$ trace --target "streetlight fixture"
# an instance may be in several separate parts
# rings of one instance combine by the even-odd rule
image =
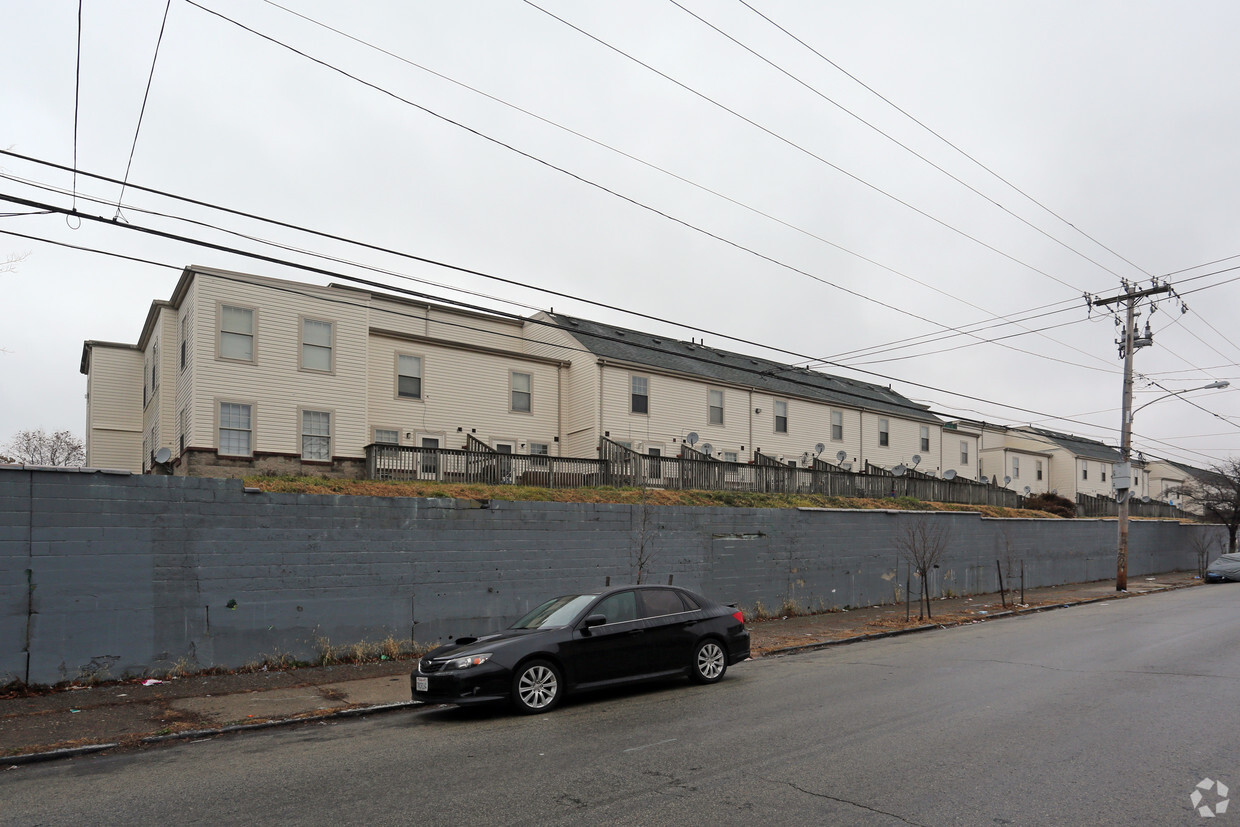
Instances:
[[[1129,417],[1130,422],[1135,413],[1150,405],[1168,398],[1202,390],[1223,389],[1229,387],[1230,382],[1226,380],[1220,380],[1208,384],[1198,388],[1192,388],[1174,392],[1170,392],[1147,402],[1133,410]]]

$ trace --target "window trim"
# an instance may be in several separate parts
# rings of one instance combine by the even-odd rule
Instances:
[[[302,463],[309,463],[329,465],[334,461],[336,442],[335,438],[336,418],[335,409],[312,406],[297,406],[297,413],[298,455]],[[304,441],[306,437],[304,415],[306,413],[324,413],[328,415],[328,459],[311,459],[306,457]],[[312,434],[317,437],[322,435]]]
[[[532,371],[528,371],[513,369],[509,369],[509,413],[533,416],[534,383],[534,375]],[[528,410],[521,410],[515,407],[515,394],[524,392],[528,396],[529,406]],[[515,377],[519,375],[526,376],[529,378],[529,391],[518,391],[515,386]]]
[[[967,466],[970,465],[969,453],[970,443],[968,440],[960,440],[960,461],[963,466]]]
[[[1012,455],[1012,477],[1014,480],[1020,478],[1020,457],[1017,455]]]
[[[256,450],[258,406],[254,400],[250,400],[227,397],[216,397],[213,401],[213,416],[214,446],[218,456],[241,459],[254,459]],[[221,408],[223,404],[243,405],[250,407],[249,454],[227,454],[223,452],[220,436],[221,427]]]
[[[179,373],[184,373],[188,364],[188,345],[191,321],[191,314],[187,311],[180,319]]]
[[[425,379],[427,363],[425,357],[421,354],[397,350],[393,356],[393,399],[405,401],[425,402]],[[400,394],[400,360],[402,356],[419,359],[419,396],[404,395]]]
[[[392,445],[401,445],[401,428],[392,428],[376,425],[371,427],[371,440],[372,444]],[[376,434],[380,431],[388,431],[396,434],[396,440],[393,442],[380,442]]]
[[[707,422],[708,426],[726,427],[725,407],[726,399],[725,394],[723,389],[715,388],[708,388],[708,399]],[[717,407],[719,411],[719,421],[715,422],[712,418],[712,411]],[[711,404],[714,394],[718,394],[719,401],[719,405],[717,406]]]
[[[919,428],[919,439],[920,453],[927,454],[930,452],[930,427],[926,425],[921,425]]]
[[[878,443],[879,447],[890,447],[890,421],[886,418],[878,418]]]
[[[788,406],[789,404],[787,400],[774,400],[773,405],[774,433],[780,433],[787,434],[789,423]],[[780,418],[781,420],[780,409],[782,405],[783,411],[783,429],[780,428]]]
[[[844,442],[844,433],[843,410],[830,409],[830,429],[832,442]],[[837,434],[837,427],[838,429],[838,437]]]
[[[337,325],[335,321],[304,315],[298,315],[299,344],[298,351],[298,371],[324,375],[336,375],[336,331]],[[329,365],[328,369],[306,367],[304,357],[307,344],[305,337],[305,325],[306,321],[329,325],[330,329],[330,342],[327,346],[329,359]],[[325,346],[310,344],[311,347],[323,347]]]
[[[1039,481],[1043,479],[1043,461],[1039,459],[1035,461],[1035,479]]]
[[[629,383],[630,387],[629,394],[629,413],[634,415],[649,416],[650,398],[650,376],[639,374],[629,374]],[[637,411],[633,403],[635,398],[639,396],[635,391],[634,386],[634,382],[639,379],[644,381],[646,390],[645,394],[641,394],[645,400],[645,411]]]
[[[258,332],[260,325],[260,310],[256,307],[230,303],[217,299],[216,304],[215,331],[216,349],[216,360],[239,364],[258,364]],[[227,332],[223,330],[223,307],[249,311],[251,315],[252,322],[251,327],[251,359],[245,359],[223,355],[222,350],[223,333]]]

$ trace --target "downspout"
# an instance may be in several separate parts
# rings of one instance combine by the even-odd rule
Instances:
[[[564,367],[562,363],[557,366],[557,443],[556,455],[560,457],[566,436],[563,431],[563,398],[562,387],[564,379]]]
[[[597,360],[598,370],[598,379],[597,388],[598,408],[596,426],[596,451],[601,445],[601,439],[603,435],[603,417],[604,413],[603,392],[603,374],[605,366],[605,360],[601,359]]]
[[[747,412],[748,426],[748,437],[751,456],[753,456],[754,445],[753,441],[754,425],[753,390],[752,386],[748,391],[748,408]]]

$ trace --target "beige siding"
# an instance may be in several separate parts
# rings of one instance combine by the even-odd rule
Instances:
[[[527,453],[529,442],[547,443],[552,456],[560,453],[558,442],[560,368],[555,365],[529,359],[519,352],[508,356],[462,349],[425,341],[410,341],[379,335],[369,336],[368,386],[369,420],[377,426],[399,429],[401,444],[415,444],[421,434],[442,438],[441,447],[456,449],[465,448],[468,433],[493,446],[498,442],[514,443],[517,453]],[[422,399],[398,398],[396,391],[396,363],[398,353],[422,358]],[[511,373],[515,371],[532,375],[531,413],[511,411]]]
[[[195,301],[192,369],[195,387],[191,409],[192,445],[217,448],[216,407],[219,401],[251,402],[256,405],[253,442],[254,451],[301,455],[299,409],[333,411],[333,456],[362,457],[370,439],[366,416],[366,388],[368,316],[364,298],[348,297],[345,302],[333,301],[340,291],[295,284],[295,290],[274,289],[260,282],[250,283],[198,274]],[[256,308],[254,363],[228,361],[216,356],[220,304]],[[301,319],[305,317],[334,323],[333,373],[300,370]]]
[[[601,370],[596,357],[587,351],[575,338],[560,329],[529,322],[525,328],[527,353],[545,358],[569,361],[571,365],[563,371],[561,399],[562,411],[561,434],[562,456],[591,458],[597,456],[600,435],[598,395]],[[549,320],[545,314],[538,314],[537,318]]]
[[[87,427],[86,432],[87,454],[86,464],[91,467],[114,468],[138,472],[142,470],[142,445],[143,429],[142,388],[143,356],[137,349],[108,347],[96,344],[91,349],[87,388]]]
[[[381,296],[374,296],[370,301],[370,327],[422,337],[442,339],[466,345],[494,348],[507,351],[522,351],[523,322],[479,315],[467,312],[455,312],[449,309],[387,299]]]
[[[190,286],[178,310],[177,330],[176,383],[176,405],[177,419],[176,432],[171,437],[176,446],[173,451],[174,455],[179,456],[181,451],[177,450],[182,434],[181,412],[184,411],[185,443],[187,448],[201,447],[208,448],[214,447],[214,443],[209,441],[194,442],[195,409],[193,394],[194,390],[195,372],[194,368],[199,339],[195,331],[198,286],[196,279]],[[184,322],[186,326],[186,341],[185,368],[180,367],[181,326]]]
[[[941,443],[941,425],[902,419],[894,415],[865,412],[862,418],[864,452],[865,460],[888,469],[900,463],[910,467],[914,466],[913,455],[919,455],[922,461],[916,465],[918,471],[937,472],[942,470],[940,447]],[[889,426],[889,447],[879,446],[879,419],[887,419]],[[922,450],[920,443],[920,427],[925,427],[929,430],[930,450]]]

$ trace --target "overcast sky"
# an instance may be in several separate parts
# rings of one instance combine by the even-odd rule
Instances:
[[[1239,387],[1160,400],[1135,416],[1136,448],[1200,465],[1240,450],[1240,331],[1235,324],[1240,256],[1240,48],[1240,4],[1233,2],[895,2],[799,0],[332,2],[313,0],[172,0],[151,75],[167,0],[83,1],[78,92],[78,2],[0,0],[5,35],[0,64],[0,148],[72,168],[130,183],[515,281],[525,288],[274,226],[78,175],[76,206],[84,214],[123,221],[522,315],[542,307],[803,364],[814,357],[825,371],[890,385],[941,415],[1040,425],[1118,443],[1122,374],[1111,313],[1088,307],[1083,295],[1114,296],[1129,282],[1165,276],[1179,295],[1142,308],[1156,341],[1136,354],[1138,405],[1222,379]],[[12,216],[32,208],[0,201],[0,230],[39,239],[0,234],[0,260],[20,258],[0,281],[0,444],[23,428],[84,430],[83,340],[136,342],[151,300],[169,298],[180,267],[192,263],[324,284],[333,278],[61,214]],[[74,175],[39,163],[0,155],[0,194],[72,208]],[[145,211],[151,210],[346,260],[327,261]],[[540,288],[659,317],[666,325],[542,292]],[[149,260],[167,268],[52,245],[49,240]]]

